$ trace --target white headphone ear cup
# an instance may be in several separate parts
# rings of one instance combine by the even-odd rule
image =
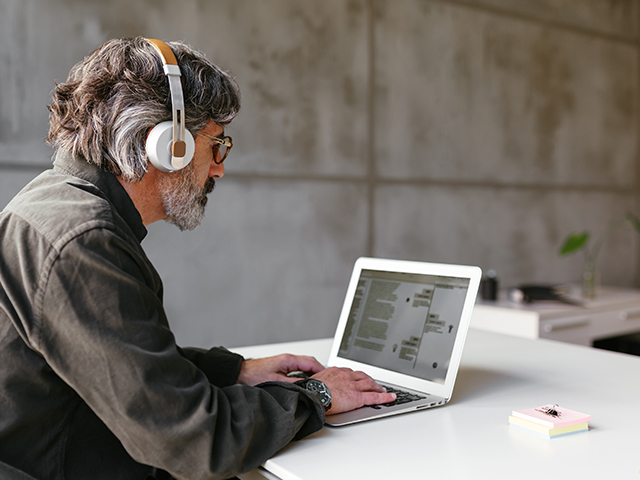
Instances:
[[[173,140],[173,122],[169,121],[158,123],[149,133],[146,142],[146,153],[151,163],[158,169],[164,172],[173,172],[181,169],[187,166],[193,158],[195,151],[195,142],[193,137],[189,131],[185,129],[185,135],[186,153],[181,167],[177,168],[172,165],[171,145]]]

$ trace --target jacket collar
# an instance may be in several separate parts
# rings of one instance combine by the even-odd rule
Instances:
[[[83,157],[75,155],[67,151],[59,151],[55,154],[54,165],[53,169],[76,177],[86,181],[94,185],[111,203],[119,214],[129,226],[140,243],[147,235],[147,230],[143,224],[141,216],[135,206],[133,202],[124,188],[117,179],[115,175],[97,166],[86,161]]]

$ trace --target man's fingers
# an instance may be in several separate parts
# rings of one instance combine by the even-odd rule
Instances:
[[[356,380],[362,380],[371,379],[371,377],[363,372],[361,371],[353,371],[352,376],[353,379]]]
[[[256,385],[263,382],[270,381],[277,381],[294,382],[300,379],[287,377],[287,373],[298,371],[306,372],[313,374],[321,371],[325,368],[314,358],[309,356],[301,356],[286,354],[258,359],[248,359],[243,362],[238,380],[238,382],[250,385]]]
[[[309,356],[296,356],[296,366],[295,370],[298,370],[304,372],[310,372],[317,373],[324,370],[324,366],[313,357]]]
[[[351,379],[357,382],[356,384],[360,391],[369,391],[385,393],[386,389],[380,385],[368,375],[361,371],[352,371],[351,375]]]
[[[383,393],[367,392],[363,392],[364,405],[374,405],[388,403],[392,402],[396,399],[396,395],[392,393]]]
[[[386,389],[380,385],[374,380],[369,377],[367,377],[357,381],[356,384],[360,391],[369,391],[373,392],[386,393]]]
[[[296,371],[317,373],[323,370],[324,366],[317,361],[314,357],[285,354],[278,357],[282,363],[287,372],[292,372]]]

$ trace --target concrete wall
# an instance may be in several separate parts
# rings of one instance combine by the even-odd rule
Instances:
[[[166,309],[181,344],[230,346],[331,336],[334,329],[353,261],[362,255],[473,264],[497,270],[503,287],[525,282],[578,282],[582,263],[580,256],[558,259],[556,252],[564,236],[573,230],[603,231],[609,222],[622,219],[627,211],[639,213],[638,196],[639,3],[635,0],[328,0],[318,1],[276,0],[175,1],[163,0],[0,0],[0,207],[49,162],[50,150],[45,146],[48,96],[54,81],[63,81],[72,65],[110,37],[139,35],[188,41],[236,76],[243,90],[244,109],[229,130],[235,145],[224,177],[212,195],[205,221],[195,232],[183,233],[162,222],[152,225],[144,245],[165,281]],[[622,229],[609,238],[599,260],[601,283],[639,287],[639,235]]]

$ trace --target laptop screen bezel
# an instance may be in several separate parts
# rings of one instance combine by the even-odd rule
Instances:
[[[440,396],[448,400],[451,396],[458,371],[464,345],[471,319],[472,310],[475,303],[482,274],[480,267],[434,263],[361,257],[355,263],[336,330],[328,362],[328,366],[344,367],[363,371],[380,382],[403,386],[407,388]],[[465,278],[469,279],[469,284],[463,306],[458,331],[452,350],[450,363],[443,383],[438,383],[409,375],[386,370],[375,366],[341,357],[338,354],[347,323],[356,290],[363,270],[372,270],[384,272],[412,273],[416,274]]]

